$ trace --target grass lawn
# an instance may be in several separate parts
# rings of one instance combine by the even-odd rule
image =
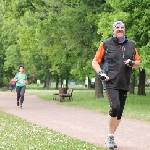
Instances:
[[[83,141],[71,138],[70,137],[46,128],[40,127],[34,124],[32,124],[24,120],[9,114],[3,113],[5,112],[0,111],[0,150],[104,150],[106,149],[95,146],[89,143],[87,143]]]

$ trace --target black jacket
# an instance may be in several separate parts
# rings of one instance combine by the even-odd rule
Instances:
[[[106,88],[120,89],[125,90],[129,90],[131,73],[132,73],[132,67],[128,67],[128,66],[124,64],[124,61],[128,59],[134,60],[135,54],[135,42],[126,38],[126,39],[123,44],[119,44],[117,39],[114,36],[103,41],[104,45],[104,58],[102,62],[103,70],[105,70],[105,71],[109,78],[109,81],[106,82]]]

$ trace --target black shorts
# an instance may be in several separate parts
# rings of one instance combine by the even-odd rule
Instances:
[[[117,119],[121,119],[121,118],[125,104],[125,103],[127,96],[127,90],[110,89],[106,89],[106,91],[109,101],[110,105],[110,109],[109,114],[111,117],[117,117]]]

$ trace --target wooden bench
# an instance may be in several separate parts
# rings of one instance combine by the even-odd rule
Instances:
[[[53,93],[53,100],[56,100],[56,97],[60,95],[61,94],[67,94],[67,88],[60,87],[58,91],[58,92]]]
[[[59,94],[60,98],[60,102],[64,101],[64,98],[67,97],[68,97],[70,101],[72,100],[73,101],[72,95],[73,91],[73,89],[68,89],[67,92],[67,94]]]

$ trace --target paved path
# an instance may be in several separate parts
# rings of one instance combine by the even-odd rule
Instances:
[[[82,108],[73,107],[69,106],[65,106],[59,105],[61,103],[57,101],[48,101],[42,100],[35,96],[27,94],[25,96],[25,101],[23,105],[23,110],[16,106],[16,93],[10,92],[0,92],[0,110],[14,115],[24,119],[38,125],[66,134],[74,138],[80,139],[94,144],[100,146],[104,146],[104,141],[108,130],[107,125],[107,116],[94,111]],[[115,135],[115,140],[119,147],[115,150],[150,150],[150,123],[148,122],[137,121],[135,120],[123,118],[121,123]]]

